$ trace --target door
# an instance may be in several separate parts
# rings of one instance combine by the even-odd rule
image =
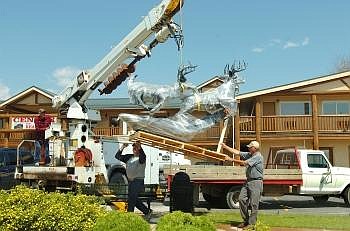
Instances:
[[[263,102],[263,109],[262,107],[263,117],[262,130],[265,131],[275,131],[276,129],[276,118],[275,103],[273,102]]]
[[[146,155],[146,161],[145,176],[144,183],[147,185],[158,185],[159,183],[159,149],[150,146],[142,145],[142,147]]]
[[[303,167],[303,171],[304,189],[306,193],[333,192],[336,185],[336,179],[333,179],[331,171],[331,166],[324,156],[319,153],[307,153],[307,164]]]
[[[263,102],[263,116],[274,116],[276,115],[275,108],[275,103],[273,102]]]

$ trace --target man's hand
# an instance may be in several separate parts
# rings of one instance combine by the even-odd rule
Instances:
[[[226,155],[225,157],[225,161],[232,161],[232,158],[230,156]]]
[[[129,146],[128,145],[127,143],[123,143],[121,147],[123,149]]]
[[[225,149],[230,148],[224,143],[220,143],[220,145],[221,145],[223,149]]]

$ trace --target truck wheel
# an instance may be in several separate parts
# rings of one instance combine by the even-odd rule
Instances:
[[[55,192],[56,190],[56,186],[52,185],[46,185],[45,187],[45,191],[50,192]]]
[[[110,178],[109,180],[110,188],[116,196],[119,196],[119,198],[123,198],[125,199],[127,198],[128,190],[128,181],[126,175],[120,172],[115,172]]]
[[[112,184],[122,184],[127,185],[128,183],[127,177],[123,173],[119,172],[114,172],[109,181],[111,185]]]
[[[228,207],[232,209],[237,209],[239,208],[239,204],[238,200],[240,192],[240,187],[234,186],[227,191],[226,196],[226,202]]]
[[[323,203],[327,201],[328,201],[329,197],[329,195],[323,195],[319,196],[313,196],[313,200],[314,199],[316,203]]]
[[[202,193],[204,200],[209,203],[209,208],[228,208],[226,201],[226,199],[224,195],[220,197],[221,196],[213,196],[209,194],[206,193]]]
[[[210,204],[212,203],[213,199],[211,195],[206,193],[202,193],[204,200]]]
[[[343,194],[344,201],[347,206],[350,207],[350,186],[348,186],[345,190]]]

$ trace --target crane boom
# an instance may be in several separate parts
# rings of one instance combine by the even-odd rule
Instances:
[[[124,62],[129,59],[134,58],[133,64],[134,63],[146,56],[149,56],[150,50],[158,44],[166,41],[174,31],[179,31],[180,28],[172,21],[172,17],[177,13],[182,6],[183,0],[163,0],[160,4],[152,9],[134,29],[115,47],[94,67],[88,71],[83,71],[73,80],[72,85],[68,87],[60,94],[54,97],[52,101],[54,107],[60,109],[64,108],[68,109],[67,118],[82,119],[87,119],[84,103],[96,88],[103,82],[112,75],[113,72]],[[143,44],[153,33],[155,36],[148,46]]]

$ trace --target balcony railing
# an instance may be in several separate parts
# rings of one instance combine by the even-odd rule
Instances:
[[[335,116],[321,115],[318,117],[319,121],[319,131],[322,132],[345,132],[350,131],[350,115],[337,115]]]
[[[312,119],[312,115],[305,115],[301,116],[261,116],[261,132],[312,132],[313,128]],[[336,133],[350,131],[350,115],[334,115],[330,116],[326,115],[320,115],[317,117],[318,121],[318,128],[319,132]],[[255,116],[240,116],[240,131],[246,133],[256,133],[256,120]]]
[[[32,129],[0,129],[0,147],[5,147],[16,148],[21,141],[25,139],[28,140],[34,140],[35,138],[35,131]]]
[[[96,127],[91,130],[95,133],[96,136],[110,136],[121,135],[122,133],[122,129],[118,127]]]
[[[313,126],[312,121],[312,115],[306,115],[304,116],[263,116],[261,119],[261,132],[265,134],[281,133],[285,132],[289,134],[308,133],[312,133]],[[335,115],[331,116],[325,115],[320,115],[317,117],[319,130],[320,133],[335,134],[339,134],[350,133],[350,115]],[[15,148],[23,139],[35,139],[35,133],[33,129],[0,129],[0,147],[11,147]],[[213,144],[218,142],[223,126],[223,122],[195,136],[191,142],[201,144]],[[256,131],[256,120],[255,116],[241,116],[239,130],[240,128],[241,135],[250,134],[254,134]],[[97,127],[92,130],[98,136],[107,136],[122,135],[122,128],[118,127]],[[232,128],[227,128],[225,138],[230,138],[232,135]]]
[[[217,143],[220,136],[223,125],[221,121],[218,125],[216,125],[205,131],[196,135],[192,140],[192,142],[205,142],[203,141],[209,142],[215,140],[216,140]],[[109,128],[97,127],[93,129],[93,132],[98,136],[107,136],[119,135],[123,134],[121,128]],[[229,137],[232,133],[232,129],[228,129],[225,131],[227,131],[224,138],[225,138]]]

